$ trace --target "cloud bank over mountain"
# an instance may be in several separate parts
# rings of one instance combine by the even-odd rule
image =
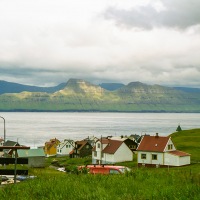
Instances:
[[[183,86],[200,87],[199,76],[200,78],[200,62],[199,58],[200,48],[200,13],[198,10],[200,3],[198,0],[193,0],[189,1],[185,0],[137,0],[133,1],[129,0],[104,0],[100,1],[96,0],[86,0],[82,1],[74,0],[28,0],[9,1],[3,0],[0,3],[0,24],[1,28],[0,37],[0,79],[25,84],[45,86],[55,85],[62,82],[66,82],[70,78],[81,78],[95,83],[108,82],[118,82],[127,83],[133,81],[139,81],[151,84],[159,84],[171,86]]]

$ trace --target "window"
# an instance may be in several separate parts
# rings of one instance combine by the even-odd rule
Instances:
[[[157,154],[152,154],[152,160],[157,160]]]
[[[168,145],[168,150],[169,150],[173,149],[173,145],[171,144]]]
[[[89,149],[89,145],[86,145],[86,149]]]
[[[70,145],[67,147],[70,148],[72,146]]]
[[[120,172],[119,171],[114,169],[110,169],[110,174],[120,174]]]
[[[97,151],[94,151],[94,157],[98,156],[97,155]]]
[[[101,155],[102,159],[104,157],[104,153],[102,153]]]
[[[146,159],[146,154],[141,154],[141,159]]]
[[[100,148],[100,143],[98,143],[98,148]]]

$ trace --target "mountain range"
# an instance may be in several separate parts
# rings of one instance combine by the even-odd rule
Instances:
[[[157,85],[149,85],[139,82],[132,82],[126,85],[119,83],[104,83],[96,85],[81,79],[69,79],[66,83],[62,83],[54,87],[43,87],[31,86],[8,82],[4,81],[0,81],[0,111],[81,111],[117,112],[200,112],[200,89],[196,88],[179,87],[168,87]]]

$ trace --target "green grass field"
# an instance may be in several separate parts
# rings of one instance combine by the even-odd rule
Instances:
[[[200,164],[200,129],[193,129],[189,130],[183,130],[179,132],[176,132],[171,135],[171,137],[175,145],[178,150],[184,151],[191,154],[191,162],[199,162]]]

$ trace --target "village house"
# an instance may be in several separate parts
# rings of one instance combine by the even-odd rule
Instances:
[[[75,146],[75,142],[74,141],[69,139],[65,139],[65,140],[59,143],[57,147],[57,156],[60,156],[69,155],[72,150],[73,150]]]
[[[89,136],[86,138],[82,140],[87,141],[91,144],[92,147],[94,147],[95,144],[98,140],[98,138],[94,136]]]
[[[43,149],[41,148],[37,148],[39,149],[31,149],[21,150],[17,150],[18,156],[20,158],[28,158],[28,166],[31,167],[37,168],[40,167],[45,167],[45,154]]]
[[[83,141],[77,141],[75,142],[75,146],[73,150],[70,153],[70,157],[73,158],[80,158],[88,156],[91,156],[92,152],[92,148],[93,148],[90,143],[86,140],[81,140]]]
[[[113,164],[117,162],[132,161],[133,159],[133,152],[136,148],[136,144],[133,140],[121,138],[122,139],[105,138],[101,138],[101,139],[97,141],[95,147],[93,148],[92,155],[92,163],[95,164]]]
[[[15,156],[13,150],[11,149],[4,149],[3,152],[4,152],[4,156],[7,157],[14,157]],[[20,146],[21,145],[17,142],[9,140],[8,140],[2,145],[5,146],[10,146],[8,147],[12,146],[12,147],[16,146]]]
[[[171,137],[165,136],[159,136],[156,132],[156,136],[152,136],[144,135],[137,149],[138,157],[138,166],[156,167],[173,166],[178,166],[189,165],[190,163],[190,154],[180,151],[176,150],[176,149],[171,139]]]
[[[54,138],[55,139],[50,139],[50,141],[46,142],[45,143],[44,151],[46,156],[47,157],[51,156],[55,156],[57,153],[57,147],[60,142],[58,139]]]
[[[2,138],[0,138],[0,146],[3,146],[4,142],[4,139]]]

